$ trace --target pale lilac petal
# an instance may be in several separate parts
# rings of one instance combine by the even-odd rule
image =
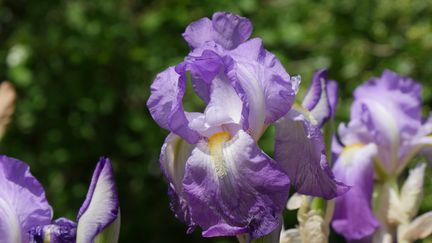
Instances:
[[[252,32],[252,24],[248,19],[231,13],[223,12],[218,12],[213,15],[212,20],[204,18],[192,23],[188,26],[183,34],[184,39],[187,41],[191,48],[197,48],[209,41],[213,41],[229,50],[235,48],[248,39]]]
[[[192,49],[200,46],[204,44],[206,42],[213,40],[214,32],[213,25],[212,27],[212,22],[209,18],[205,17],[198,20],[188,25],[184,33],[183,32],[183,37]]]
[[[327,80],[327,72],[324,68],[315,72],[315,73],[309,89],[304,99],[303,98],[302,106],[309,110],[314,118],[317,122],[319,127],[322,127],[325,122],[332,116],[336,107],[337,99],[337,84],[333,81],[331,82]],[[328,83],[331,86],[327,87]]]
[[[219,44],[227,49],[233,49],[247,40],[250,36],[252,32],[253,27],[251,22],[246,18],[232,13],[224,12],[216,12],[212,17],[212,22],[214,30],[218,33],[215,37],[215,42]]]
[[[292,80],[281,64],[273,54],[264,49],[261,39],[255,38],[244,43],[230,53],[234,61],[234,67],[232,71],[228,73],[229,78],[238,82],[244,90],[248,104],[249,110],[249,129],[255,139],[259,138],[266,126],[286,114],[293,104],[295,95],[295,88]]]
[[[289,179],[279,166],[259,149],[253,139],[244,131],[240,130],[234,137],[230,138],[228,133],[217,134],[206,142],[199,143],[188,160],[186,166],[185,178],[183,184],[185,193],[188,199],[193,220],[203,228],[203,235],[207,237],[235,235],[247,233],[256,238],[268,234],[278,227],[281,214],[287,200],[289,183]]]
[[[183,191],[183,180],[185,172],[185,164],[195,146],[187,143],[187,142],[176,135],[171,133],[166,139],[161,151],[160,158],[161,168],[169,184],[169,188],[168,193],[171,200],[170,205],[172,210],[177,218],[189,226],[189,231],[193,231],[194,224],[190,214],[189,206],[185,198]]]
[[[113,222],[119,218],[119,203],[113,170],[110,160],[108,158],[102,157],[99,161],[93,174],[92,180],[85,200],[79,211],[77,218],[78,223],[77,228],[77,243],[86,243],[93,242],[100,232],[110,226]]]
[[[10,242],[15,243],[24,242],[29,242],[29,238],[27,234],[32,228],[41,225],[50,224],[52,216],[52,210],[47,201],[43,187],[31,173],[28,165],[16,159],[5,156],[0,156],[0,242]]]
[[[60,218],[50,223],[52,224],[42,226],[38,226],[34,228],[30,231],[30,243],[39,243],[43,242],[56,243],[75,243],[76,239],[76,223],[68,219],[64,218]]]
[[[148,108],[153,118],[158,124],[160,126],[177,134],[192,143],[197,142],[199,138],[199,134],[188,127],[188,122],[183,108],[182,99],[184,95],[186,87],[186,76],[180,76],[173,67],[171,67],[158,74],[151,87],[151,94],[147,103]]]
[[[422,125],[418,130],[417,134],[410,140],[404,142],[399,148],[398,173],[402,172],[410,161],[418,154],[426,156],[431,163],[432,161],[432,115],[430,115],[428,119]]]
[[[312,110],[317,104],[320,100],[323,88],[322,85],[325,81],[327,74],[327,70],[323,69],[320,69],[314,73],[314,75],[308,90],[302,102],[302,106],[308,110]]]
[[[392,135],[388,133],[397,132],[402,139],[410,138],[416,133],[421,124],[421,86],[413,80],[407,77],[401,76],[391,71],[385,70],[381,77],[368,80],[366,83],[360,86],[355,90],[354,95],[355,99],[351,111],[351,118],[355,119],[363,116],[364,110],[369,110],[372,116],[380,116],[372,121],[371,121],[378,131],[386,127],[391,126],[392,131],[384,130],[380,135],[385,137],[379,139],[383,139],[391,140]],[[390,121],[392,124],[388,124]]]
[[[194,127],[200,134],[204,136],[208,136],[214,133],[213,128],[227,126],[228,124],[237,125],[238,129],[242,128],[241,127],[242,119],[243,103],[240,97],[232,85],[231,81],[227,79],[223,75],[219,75],[212,81],[211,86],[211,95],[210,100],[204,112],[203,124],[200,125],[200,128]],[[205,131],[212,130],[209,132]]]
[[[374,175],[372,157],[376,155],[377,149],[373,143],[365,146],[356,144],[345,148],[334,165],[333,171],[336,177],[352,187],[346,194],[336,198],[335,208],[332,225],[336,232],[342,235],[348,240],[359,240],[372,234],[379,225],[379,224],[373,213],[371,204],[372,204],[373,177]]]
[[[286,171],[296,191],[303,194],[322,197],[326,199],[331,199],[344,193],[350,188],[336,180],[328,167],[322,135],[319,128],[313,125],[298,111],[293,109],[284,117],[276,122],[275,159]]]
[[[209,103],[211,90],[211,84],[213,79],[220,74],[224,67],[223,59],[215,52],[208,49],[200,49],[191,53],[187,56],[185,61],[177,66],[176,69],[177,72],[183,75],[188,71],[190,71],[192,84],[195,92],[205,103]]]

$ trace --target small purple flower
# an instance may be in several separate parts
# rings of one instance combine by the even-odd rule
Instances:
[[[430,136],[432,132],[432,119],[423,121],[421,115],[421,86],[410,78],[401,76],[393,72],[386,70],[381,77],[370,79],[354,91],[354,100],[351,110],[351,119],[348,125],[341,124],[338,132],[343,147],[334,151],[339,157],[335,164],[334,172],[337,177],[343,179],[345,183],[352,185],[351,191],[336,200],[336,206],[339,210],[335,214],[333,220],[333,228],[348,239],[360,239],[372,234],[379,225],[371,209],[372,187],[374,175],[374,166],[379,169],[379,173],[387,177],[396,178],[414,156],[419,152],[432,146],[432,140]]]
[[[264,236],[279,226],[281,214],[287,200],[289,188],[289,179],[285,170],[291,168],[285,164],[285,160],[275,161],[268,156],[257,146],[257,142],[269,125],[286,116],[293,103],[298,86],[298,79],[290,77],[276,57],[264,48],[260,38],[248,39],[252,31],[252,25],[248,19],[229,13],[214,13],[212,19],[204,18],[189,25],[183,35],[192,50],[183,62],[160,73],[151,86],[151,94],[147,104],[153,119],[162,127],[171,132],[162,148],[160,160],[162,170],[168,180],[172,209],[178,218],[189,225],[188,233],[198,225],[203,229],[203,236],[209,237],[248,234],[253,238]],[[318,100],[310,102],[310,109],[319,121],[310,126],[307,130],[314,130],[314,134],[306,150],[293,150],[294,154],[288,156],[295,158],[302,155],[311,156],[312,162],[306,161],[306,166],[311,167],[313,182],[309,183],[310,179],[301,174],[305,180],[301,181],[295,180],[297,188],[301,188],[301,184],[308,184],[303,191],[331,198],[343,192],[343,186],[334,181],[324,159],[321,158],[323,145],[319,127],[332,113],[331,105],[335,105],[336,99],[326,97],[327,93],[335,94],[335,86],[323,84],[325,92],[321,91],[321,79],[319,78]],[[189,73],[193,89],[206,105],[204,112],[188,112],[183,109],[182,101],[185,91]],[[329,109],[322,112],[322,98]],[[321,180],[325,181],[321,184],[316,182]],[[307,124],[302,120],[301,125]]]
[[[18,160],[4,156],[0,156],[0,184],[2,189],[0,192],[0,242],[23,243],[40,243],[44,242],[57,243],[66,243],[71,242],[84,243],[93,242],[99,237],[104,237],[99,234],[112,225],[115,225],[117,233],[112,235],[108,242],[117,242],[118,233],[119,211],[118,199],[111,164],[107,158],[101,158],[95,170],[86,200],[83,205],[78,216],[78,224],[64,218],[60,218],[52,222],[52,210],[47,201],[43,188],[40,184],[30,173],[28,165]]]

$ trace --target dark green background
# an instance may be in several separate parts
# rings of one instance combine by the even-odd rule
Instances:
[[[45,186],[49,200],[55,211],[55,217],[65,216],[74,219],[83,200],[95,165],[100,155],[107,155],[113,160],[120,195],[122,214],[121,242],[230,242],[229,239],[201,239],[199,229],[192,235],[185,235],[186,227],[177,221],[169,210],[165,183],[159,170],[158,159],[160,147],[167,132],[159,128],[151,119],[145,104],[149,94],[149,87],[156,74],[170,65],[178,63],[188,52],[188,47],[180,35],[190,22],[218,11],[230,11],[249,17],[254,25],[253,36],[263,38],[266,48],[277,55],[290,74],[300,74],[303,78],[302,90],[306,90],[308,81],[316,68],[329,67],[330,77],[340,82],[342,103],[337,114],[337,121],[347,121],[349,113],[350,96],[356,85],[373,76],[380,75],[383,69],[388,68],[413,77],[424,85],[425,105],[432,105],[432,1],[420,0],[398,0],[364,1],[262,0],[222,0],[180,1],[96,0],[52,1],[0,0],[0,80],[8,79],[16,86],[18,94],[17,107],[11,126],[0,146],[0,152],[23,160],[31,165],[33,173]],[[422,211],[432,208],[432,187],[429,179],[429,185]],[[261,142],[263,148],[271,154],[271,131]],[[295,221],[292,214],[287,216],[288,225],[292,226]],[[188,105],[194,102],[187,98]]]

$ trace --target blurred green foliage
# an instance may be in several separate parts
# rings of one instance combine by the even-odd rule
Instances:
[[[167,132],[161,129],[152,121],[145,104],[149,94],[149,86],[158,72],[181,61],[188,51],[188,47],[180,35],[190,22],[218,11],[230,11],[249,17],[254,25],[253,36],[263,38],[266,48],[275,53],[291,74],[301,74],[303,79],[302,89],[305,90],[314,70],[325,67],[329,68],[330,77],[340,82],[342,103],[337,113],[337,121],[346,121],[349,116],[350,96],[355,86],[372,76],[380,75],[385,67],[410,76],[423,83],[425,105],[430,109],[432,102],[432,1],[422,0],[341,1],[291,0],[204,0],[200,1],[186,0],[94,0],[54,1],[0,0],[0,78],[9,80],[16,86],[18,93],[17,109],[12,124],[1,145],[1,152],[28,162],[34,175],[44,184],[56,217],[64,215],[74,219],[85,195],[92,171],[100,155],[107,155],[113,160],[120,194],[122,213],[121,242],[234,242],[233,239],[201,239],[199,229],[192,235],[185,235],[186,227],[175,219],[169,209],[165,183],[159,170],[158,159],[159,151]],[[271,154],[271,131],[260,143]],[[432,200],[422,206],[422,212],[432,208]],[[288,218],[288,225],[293,226],[295,219],[292,212]],[[428,177],[428,199],[432,190],[432,183]]]

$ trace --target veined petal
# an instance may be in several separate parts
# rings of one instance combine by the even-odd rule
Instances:
[[[373,139],[374,143],[378,145],[380,149],[379,155],[384,166],[389,171],[393,170],[397,164],[398,155],[397,151],[401,142],[400,132],[396,121],[396,117],[393,117],[387,108],[374,100],[370,99],[368,100],[364,100],[360,103],[353,102],[352,109],[357,109],[356,106],[359,105],[362,107],[361,122],[365,125]],[[356,118],[352,118],[354,121]]]
[[[311,124],[299,111],[292,109],[286,116],[276,122],[275,159],[285,170],[289,177],[296,191],[303,194],[322,197],[326,199],[331,199],[344,193],[350,188],[336,180],[328,166],[325,154],[322,135],[319,128]]]
[[[292,80],[282,65],[273,54],[264,49],[261,39],[255,38],[244,43],[228,54],[234,59],[234,67],[232,71],[228,73],[229,78],[235,80],[241,85],[245,93],[249,107],[249,128],[254,138],[257,140],[267,125],[277,120],[288,112],[294,101],[296,80]]]
[[[93,174],[92,180],[85,200],[79,211],[77,218],[78,223],[77,228],[77,243],[89,243],[94,241],[97,235],[119,218],[119,202],[112,166],[110,161],[108,158],[102,157],[99,161]],[[113,242],[118,241],[113,238]]]
[[[165,175],[169,184],[169,188],[168,193],[171,200],[170,205],[172,210],[177,218],[189,226],[189,231],[193,231],[194,225],[191,217],[188,203],[183,192],[183,180],[185,172],[185,164],[195,146],[188,143],[175,134],[169,134],[162,148],[160,158],[161,168]]]
[[[336,232],[343,235],[348,240],[358,240],[370,235],[375,231],[379,224],[372,211],[371,207],[373,180],[374,175],[372,157],[378,152],[375,144],[369,144],[364,146],[357,144],[346,147],[334,165],[333,171],[336,177],[341,179],[344,183],[353,186],[346,194],[336,198],[335,208],[332,225]]]
[[[9,242],[14,243],[29,242],[27,233],[35,226],[49,224],[52,217],[52,210],[47,201],[44,190],[40,183],[33,176],[30,172],[28,165],[16,159],[5,156],[0,156],[0,242]]]
[[[228,12],[217,12],[213,15],[212,20],[204,18],[192,23],[188,26],[183,34],[184,39],[187,41],[191,48],[196,48],[209,41],[213,41],[229,50],[235,48],[248,39],[252,32],[252,24],[248,19]]]
[[[393,132],[397,132],[402,139],[410,138],[416,133],[421,124],[421,86],[413,80],[388,70],[385,70],[381,77],[371,79],[356,89],[354,93],[355,100],[351,112],[351,118],[361,117],[363,113],[363,109],[360,104],[364,103],[373,114],[375,126],[380,129],[388,126]],[[393,127],[396,127],[395,131],[393,131]],[[381,113],[382,110],[386,113]]]
[[[59,218],[50,224],[42,226],[38,226],[34,228],[29,232],[30,236],[30,243],[39,243],[43,242],[56,243],[75,243],[76,237],[76,223],[68,219],[64,218]]]
[[[147,102],[147,106],[153,118],[158,124],[160,126],[182,137],[191,143],[197,142],[199,138],[199,134],[188,127],[188,122],[183,108],[182,99],[184,95],[186,87],[186,73],[182,77],[175,71],[174,67],[170,67],[159,74],[154,81],[151,87],[151,94]]]
[[[203,235],[207,237],[235,235],[249,233],[253,239],[268,234],[278,227],[281,213],[287,200],[289,183],[289,179],[278,165],[258,148],[254,140],[245,132],[241,130],[233,137],[227,132],[217,133],[210,138],[208,142],[203,141],[196,146],[187,162],[185,176],[183,183],[185,193],[190,204],[191,214],[194,221],[203,228]]]
[[[243,103],[241,99],[236,92],[234,88],[231,84],[229,80],[225,79],[222,75],[214,79],[211,84],[211,94],[210,101],[207,106],[204,112],[204,122],[200,129],[195,128],[195,130],[199,131],[202,135],[207,136],[211,135],[214,131],[210,131],[210,133],[206,133],[207,130],[217,127],[229,124],[237,124],[240,130],[242,119]]]
[[[429,158],[429,161],[432,162],[432,114],[429,117],[419,129],[416,135],[409,141],[405,141],[399,149],[399,156],[398,173],[400,173],[404,170],[406,166],[412,159],[414,157],[418,154],[424,155]]]
[[[198,55],[194,54],[189,56],[185,62],[177,66],[176,70],[183,76],[186,71],[190,71],[192,75],[192,82],[196,93],[208,104],[202,116],[196,116],[194,120],[189,119],[189,128],[198,132],[202,137],[210,136],[215,132],[214,128],[224,125],[236,124],[238,127],[248,129],[248,121],[247,119],[249,110],[244,90],[236,80],[228,79],[227,74],[234,68],[233,60],[228,56],[221,57],[216,52],[209,50],[205,50]]]

